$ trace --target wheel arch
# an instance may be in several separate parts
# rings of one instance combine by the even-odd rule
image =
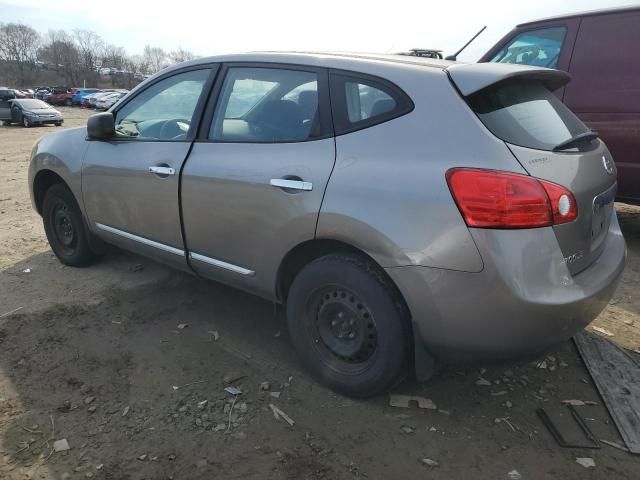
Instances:
[[[60,175],[53,171],[48,169],[39,170],[34,179],[32,188],[33,190],[34,205],[38,213],[42,216],[42,206],[44,197],[47,190],[54,184],[62,183],[69,188],[69,186]]]
[[[359,248],[349,243],[333,239],[321,238],[304,242],[291,249],[285,256],[280,264],[276,279],[276,296],[282,303],[286,302],[289,289],[296,275],[306,265],[312,261],[325,255],[344,253],[355,255],[365,258],[385,280],[385,282],[393,288],[395,295],[408,316],[409,332],[413,346],[413,356],[411,361],[415,369],[415,373],[418,380],[426,380],[432,376],[437,367],[437,361],[426,349],[417,333],[418,329],[408,303],[398,285],[382,266],[371,255]]]

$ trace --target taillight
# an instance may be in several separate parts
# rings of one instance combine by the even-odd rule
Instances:
[[[577,206],[574,195],[567,189],[559,185],[525,175],[500,171],[465,168],[457,168],[447,171],[446,178],[452,195],[468,226],[480,228],[510,229],[543,227],[573,221],[577,216]]]

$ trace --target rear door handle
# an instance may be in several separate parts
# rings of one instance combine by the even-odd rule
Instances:
[[[270,185],[280,188],[293,190],[312,191],[314,185],[310,182],[306,182],[301,180],[296,180],[280,178],[275,179],[270,179]]]
[[[167,176],[174,175],[175,173],[175,169],[170,167],[158,166],[150,166],[149,168],[149,172],[152,173],[159,175]]]

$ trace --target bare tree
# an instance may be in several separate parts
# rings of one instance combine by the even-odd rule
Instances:
[[[168,55],[169,61],[173,64],[175,64],[191,60],[195,58],[195,55],[191,52],[180,47],[176,50],[171,51]]]
[[[106,66],[120,70],[124,69],[125,63],[127,59],[126,53],[123,47],[120,47],[109,44],[106,44],[103,50],[102,57],[102,65]]]
[[[14,64],[18,74],[16,79],[21,85],[25,80],[25,69],[34,67],[41,38],[37,31],[27,25],[15,23],[9,23],[7,24],[0,24],[0,59],[10,64]]]
[[[158,72],[159,71],[166,66],[166,62],[167,56],[166,52],[160,47],[152,47],[147,44],[144,48],[143,55],[148,62],[152,73]]]
[[[92,31],[80,29],[76,29],[74,32],[74,37],[84,69],[88,71],[95,71],[101,54],[104,49],[104,43],[102,39],[99,35]]]
[[[47,67],[61,72],[68,85],[78,85],[83,69],[80,52],[74,41],[73,37],[63,30],[49,30],[46,37],[44,46],[39,50],[39,56]]]

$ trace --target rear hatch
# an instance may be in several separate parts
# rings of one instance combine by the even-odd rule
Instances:
[[[461,72],[459,86],[454,72],[457,65],[450,68],[450,76],[482,123],[496,136],[504,141],[517,160],[531,176],[556,183],[570,190],[574,194],[578,209],[578,216],[574,221],[552,226],[569,270],[573,274],[579,273],[596,260],[604,248],[613,209],[617,184],[615,165],[607,148],[552,92],[570,80],[567,74],[555,70],[510,68],[497,71],[487,68],[474,84],[470,69],[479,65],[461,66],[469,69]]]

